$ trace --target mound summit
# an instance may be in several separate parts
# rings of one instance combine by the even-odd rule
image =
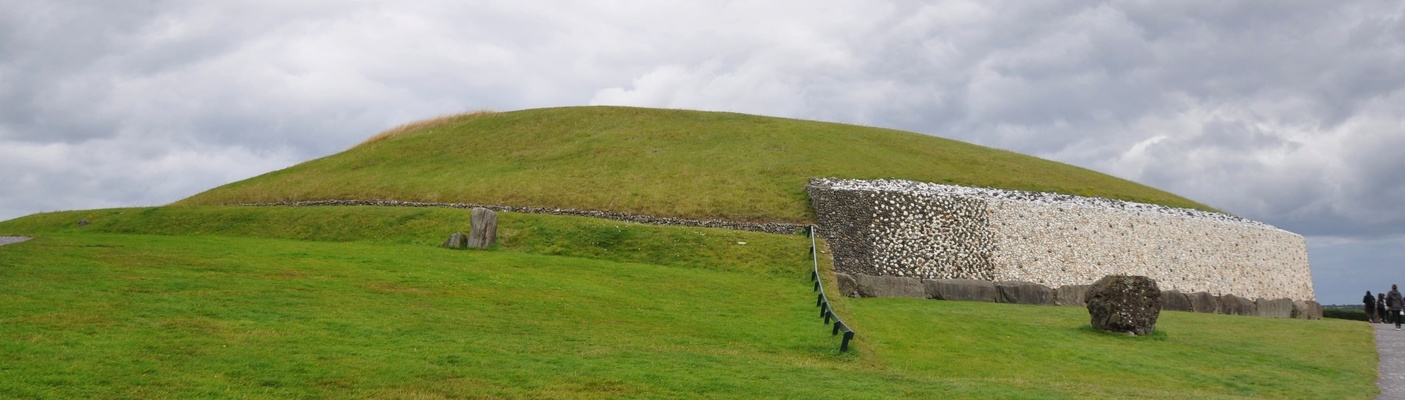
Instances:
[[[335,200],[389,200],[413,202],[463,203],[605,211],[690,219],[808,223],[815,220],[804,188],[810,178],[893,179],[1098,197],[1205,210],[1213,209],[1167,192],[1086,169],[1021,154],[916,133],[870,127],[720,112],[593,106],[460,114],[407,124],[381,134],[346,151],[206,191],[175,203],[179,205],[259,204]]]

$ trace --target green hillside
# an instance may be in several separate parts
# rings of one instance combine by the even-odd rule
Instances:
[[[723,113],[608,107],[582,107],[460,115],[415,123],[383,133],[348,151],[221,187],[165,207],[50,212],[0,222],[0,235],[33,236],[32,240],[0,247],[0,398],[458,399],[463,398],[888,398],[1051,399],[1087,398],[1222,399],[1246,398],[1367,399],[1377,395],[1372,327],[1352,321],[1279,319],[1165,312],[1151,336],[1130,337],[1093,331],[1082,308],[902,299],[831,299],[835,311],[858,333],[849,352],[838,352],[839,341],[820,320],[811,286],[810,239],[800,235],[643,224],[557,215],[500,212],[497,244],[486,250],[450,250],[438,246],[451,232],[469,230],[470,211],[458,208],[345,206],[305,207],[233,205],[335,199],[472,203],[598,210],[700,219],[803,222],[813,219],[803,188],[811,177],[893,178],[1096,196],[1205,209],[1202,205],[1144,186],[1064,164],[913,133],[845,125]],[[828,258],[820,257],[819,269],[831,293],[836,292]]]
[[[323,200],[388,200],[467,203],[599,210],[696,219],[805,222],[813,219],[804,188],[810,177],[895,178],[973,186],[1066,193],[1210,210],[1205,206],[1156,189],[1081,168],[1014,153],[921,134],[868,127],[727,113],[615,107],[572,107],[496,113],[477,113],[419,122],[383,134],[359,146],[334,155],[217,188],[176,203],[182,205],[216,205]]]
[[[1362,322],[1272,319],[1176,312],[1162,313],[1157,335],[1134,337],[1093,332],[1081,308],[901,299],[833,299],[838,312],[859,332],[851,353],[837,353],[838,342],[818,319],[809,282],[808,240],[802,236],[682,227],[651,226],[574,217],[501,213],[501,245],[489,250],[457,251],[435,247],[441,235],[466,227],[467,210],[370,207],[168,207],[43,213],[0,223],[0,235],[33,234],[34,240],[0,247],[0,398],[391,398],[900,398],[1041,399],[1086,398],[1227,399],[1237,398],[1366,399],[1376,396],[1372,329]]]

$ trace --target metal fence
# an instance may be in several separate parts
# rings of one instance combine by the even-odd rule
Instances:
[[[816,235],[816,226],[810,225],[807,229],[807,234],[811,241],[810,251],[812,258],[812,280],[814,284],[814,291],[818,292],[816,304],[820,309],[820,317],[824,318],[825,324],[833,324],[832,335],[837,335],[842,331],[844,335],[840,347],[840,352],[847,351],[851,340],[852,340],[856,333],[850,328],[835,314],[830,306],[829,301],[825,293],[818,270],[818,258],[817,247],[815,239]]]

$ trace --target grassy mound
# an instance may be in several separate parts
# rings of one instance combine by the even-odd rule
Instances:
[[[1376,391],[1371,327],[1357,322],[1288,320],[1164,312],[1156,335],[1137,339],[1087,330],[1087,311],[1078,308],[896,299],[834,299],[836,308],[860,333],[852,353],[837,354],[837,342],[819,322],[808,282],[808,240],[801,236],[640,225],[562,216],[501,214],[502,247],[481,251],[453,251],[432,246],[468,218],[463,210],[356,207],[166,207],[45,213],[0,223],[0,234],[37,236],[0,250],[0,398],[171,397],[224,398],[932,398],[1372,398]],[[93,223],[81,228],[73,224],[81,217]]]
[[[1005,151],[914,133],[867,127],[727,113],[614,107],[573,107],[497,113],[479,112],[414,123],[389,131],[347,151],[207,191],[176,203],[182,205],[213,205],[347,199],[469,203],[599,210],[696,219],[803,222],[813,220],[804,187],[812,176],[866,179],[897,178],[940,183],[1073,194],[1210,210],[1205,206],[1156,189],[1081,168]]]

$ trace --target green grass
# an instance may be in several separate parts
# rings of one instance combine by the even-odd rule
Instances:
[[[453,251],[434,246],[468,215],[460,210],[353,207],[335,208],[166,207],[41,214],[0,223],[0,234],[35,234],[35,240],[0,247],[0,398],[928,398],[1372,398],[1377,361],[1370,326],[1360,322],[1287,320],[1164,312],[1156,335],[1136,339],[1087,330],[1087,311],[1076,308],[890,299],[835,299],[835,308],[859,333],[854,353],[837,354],[838,341],[819,323],[808,281],[808,241],[802,236],[646,226],[568,217],[502,214],[503,245],[487,251]],[[77,218],[88,218],[93,224],[76,228]]]
[[[217,188],[178,202],[185,205],[211,205],[340,199],[386,199],[433,202],[455,202],[600,210],[700,219],[803,222],[814,219],[804,188],[811,177],[833,177],[862,179],[895,178],[973,186],[1065,193],[1202,209],[1211,208],[1150,187],[1081,168],[1019,154],[921,134],[868,127],[727,113],[614,107],[573,107],[497,113],[480,113],[413,124],[346,151]]]

